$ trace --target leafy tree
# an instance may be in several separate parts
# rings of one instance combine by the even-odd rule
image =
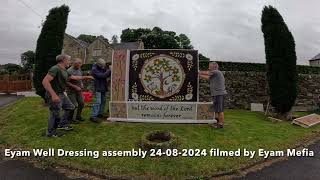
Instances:
[[[113,35],[111,39],[111,43],[114,44],[118,43],[118,36],[117,35]]]
[[[199,53],[199,61],[210,61],[210,58],[209,58],[205,56],[201,53]]]
[[[179,41],[178,39],[179,44],[182,49],[193,49],[193,45],[192,47],[191,42],[189,38],[184,34],[181,34],[177,37],[179,37]]]
[[[98,37],[93,35],[91,35],[81,34],[76,38],[79,39],[90,44]]]
[[[143,29],[145,28],[132,29],[128,28],[123,30],[121,36],[120,35],[121,41],[122,42],[134,42],[136,41],[143,35],[151,33],[151,30],[147,28]]]
[[[44,23],[41,32],[37,41],[36,53],[35,60],[34,85],[36,90],[36,93],[40,96],[45,99],[45,90],[42,85],[42,81],[47,72],[49,68],[56,64],[56,56],[60,54],[62,50],[63,44],[64,35],[67,24],[68,15],[70,10],[68,6],[62,4],[62,6],[54,8],[50,10],[45,22]]]
[[[120,37],[121,38],[121,42],[132,42],[137,41],[140,39],[142,40],[146,49],[192,49],[193,47],[189,38],[184,34],[177,35],[175,32],[171,31],[165,31],[158,27],[154,27],[152,30],[147,28],[129,29],[129,28],[122,31],[122,33]]]
[[[284,116],[290,111],[295,102],[297,95],[297,80],[296,59],[295,44],[294,39],[291,33],[280,14],[274,7],[270,6],[265,6],[262,12],[262,31],[264,35],[265,48],[267,68],[267,77],[269,88],[269,93],[271,104],[275,109],[279,115]]]
[[[7,63],[7,64],[2,65],[3,72],[10,74],[14,73],[18,73],[22,71],[22,67],[19,65],[11,63]]]
[[[34,51],[28,50],[30,51],[27,51],[21,54],[21,63],[23,67],[26,71],[32,71],[33,67],[33,65],[35,62],[35,55]]]

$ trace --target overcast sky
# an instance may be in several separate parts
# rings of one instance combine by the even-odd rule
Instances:
[[[45,20],[48,10],[56,6],[67,4],[71,9],[66,32],[76,37],[81,33],[85,34],[102,35],[110,39],[113,34],[120,36],[122,30],[126,28],[150,28],[157,26],[163,29],[186,34],[191,40],[193,46],[200,52],[214,60],[252,62],[265,62],[263,35],[261,31],[261,11],[264,5],[273,5],[279,10],[293,34],[296,42],[296,50],[298,58],[298,64],[307,64],[308,60],[320,52],[320,17],[319,13],[320,1],[314,0],[198,0],[96,0],[1,0],[0,13],[0,64],[7,63],[20,63],[20,54],[28,50],[34,50],[41,28],[41,19]],[[33,8],[36,13],[24,5],[21,1]]]

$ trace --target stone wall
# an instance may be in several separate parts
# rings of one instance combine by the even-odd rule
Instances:
[[[107,63],[111,63],[112,59],[112,53],[113,51],[110,45],[105,42],[99,38],[96,39],[96,40],[89,45],[88,50],[88,63],[94,63],[97,59],[101,58],[105,60]],[[100,50],[101,52],[101,54],[97,56],[94,55],[94,51],[96,50]]]
[[[246,109],[250,109],[250,103],[263,103],[265,108],[268,102],[266,74],[265,73],[257,72],[232,72],[228,71],[224,72],[226,83],[226,88],[228,92],[225,104],[226,108],[235,109],[235,108]],[[318,102],[318,98],[320,94],[320,75],[308,75],[300,74],[298,80],[298,96],[296,101],[296,105],[297,110],[312,110],[316,108]],[[209,88],[209,84],[207,80],[202,80],[201,78],[200,82],[199,93],[199,97],[200,101],[212,101],[211,98]]]
[[[64,36],[63,44],[63,48],[62,53],[64,53],[70,55],[72,59],[77,58],[79,58],[83,60],[86,58],[86,49],[87,48],[83,47],[69,36],[67,35]]]

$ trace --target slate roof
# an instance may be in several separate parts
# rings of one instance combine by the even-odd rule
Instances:
[[[119,49],[127,49],[131,50],[138,49],[139,47],[139,42],[125,42],[123,43],[117,43],[111,44],[111,47],[116,50]]]
[[[142,43],[138,41],[134,42],[125,42],[119,43],[109,44],[108,39],[103,37],[104,36],[98,36],[97,39],[99,39],[108,46],[111,46],[111,48],[117,50],[122,49],[126,49],[130,50],[139,49],[140,47],[140,43]],[[66,33],[64,34],[66,35],[72,39],[80,45],[85,48],[87,48],[90,44],[74,37]]]
[[[76,38],[66,33],[64,34],[66,35],[72,39],[76,42],[81,46],[85,48],[89,46],[89,43],[86,42]]]
[[[317,55],[308,61],[320,60],[320,54]]]

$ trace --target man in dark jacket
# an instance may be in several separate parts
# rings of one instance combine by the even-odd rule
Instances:
[[[97,61],[93,66],[91,72],[91,74],[94,78],[95,100],[96,98],[95,102],[92,107],[92,113],[90,119],[93,122],[97,122],[97,117],[99,118],[103,117],[106,101],[107,83],[107,79],[111,74],[111,70],[106,68],[106,62],[102,59],[101,58],[97,60]]]

